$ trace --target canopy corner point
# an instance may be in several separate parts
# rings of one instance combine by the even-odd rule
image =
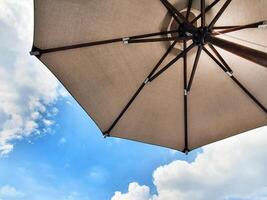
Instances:
[[[39,58],[41,55],[41,49],[40,49],[33,45],[32,50],[31,48],[30,54],[31,56],[35,56]]]
[[[191,151],[187,148],[185,148],[182,152],[186,155],[188,155],[190,152]]]
[[[109,131],[105,131],[104,133],[103,131],[103,136],[105,140],[106,138],[110,137],[110,132]]]

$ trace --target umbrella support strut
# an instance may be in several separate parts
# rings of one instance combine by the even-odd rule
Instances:
[[[223,65],[224,65],[228,72],[233,73],[233,71],[223,58],[216,49],[213,45],[209,44],[208,45],[210,48],[215,54],[219,59]]]
[[[143,41],[139,41],[136,39],[142,39],[155,36],[161,36],[173,33],[177,33],[179,31],[177,30],[172,30],[168,31],[164,31],[153,33],[146,34],[133,36],[128,37],[118,38],[108,40],[96,41],[87,43],[83,43],[65,46],[58,47],[45,49],[41,49],[35,46],[34,45],[31,51],[29,54],[37,57],[40,58],[43,54],[56,52],[70,50],[95,46],[107,44],[122,42],[125,44],[132,43],[140,43]],[[154,38],[142,42],[151,42],[169,41],[173,41],[186,39],[190,39],[191,37],[189,36],[181,38],[177,37],[168,37],[158,38]]]
[[[206,13],[212,9],[210,8],[212,8],[221,0],[215,0],[214,2],[205,8],[205,13]],[[194,24],[197,20],[201,18],[202,14],[201,13],[191,21],[191,24]]]
[[[218,35],[228,33],[237,31],[250,28],[264,28],[264,25],[266,25],[266,21],[262,21],[254,23],[241,26],[234,26],[229,28],[229,27],[222,31],[212,33],[214,34],[212,35]],[[218,27],[217,28],[218,30]]]
[[[186,91],[187,89],[187,93],[189,93],[191,89],[193,82],[196,71],[200,57],[202,50],[203,46],[202,48],[201,44],[198,48],[198,49],[195,59],[192,71],[190,77],[188,85]]]
[[[181,58],[186,54],[192,49],[196,46],[195,45],[194,43],[192,44],[186,49],[179,54],[171,61],[164,67],[155,74],[150,78],[150,82],[151,82],[161,75],[164,72],[174,64]]]
[[[217,14],[209,25],[208,28],[211,29],[212,29],[215,24],[224,12],[231,2],[233,0],[227,0]]]

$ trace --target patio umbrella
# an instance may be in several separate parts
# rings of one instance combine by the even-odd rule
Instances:
[[[266,27],[267,11],[267,0],[261,0],[155,0],[89,0],[34,0],[34,40],[31,54],[37,57],[61,82],[99,127],[105,137],[117,137],[166,147],[186,152],[205,145],[267,124],[267,31]]]

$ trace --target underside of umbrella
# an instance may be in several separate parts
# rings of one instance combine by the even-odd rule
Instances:
[[[88,1],[84,0],[34,0],[34,40],[31,54],[37,57],[59,80],[79,103],[98,126],[104,136],[118,137],[166,147],[186,152],[205,145],[267,124],[267,31],[266,27],[267,11],[267,0],[261,0],[155,0],[92,0]]]

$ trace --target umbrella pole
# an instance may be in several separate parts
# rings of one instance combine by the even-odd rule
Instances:
[[[219,47],[225,50],[243,58],[267,68],[267,53],[263,52],[247,47],[219,38],[211,36],[207,36],[206,41],[209,43]]]

